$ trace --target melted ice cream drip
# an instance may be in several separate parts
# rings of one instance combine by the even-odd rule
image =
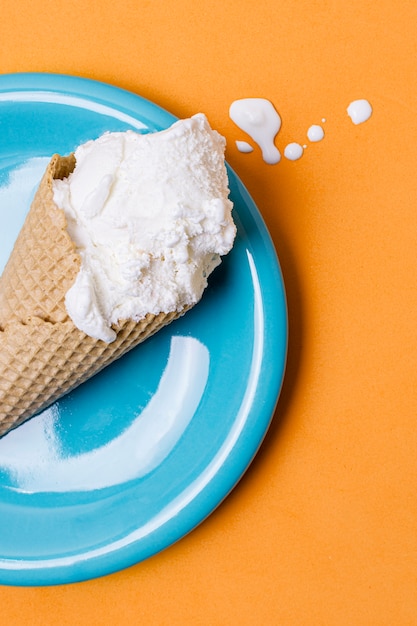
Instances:
[[[295,142],[292,142],[286,146],[284,152],[284,156],[289,160],[290,160],[294,161],[299,159],[303,155],[304,147],[299,144]]]
[[[249,143],[245,141],[238,140],[235,142],[239,151],[243,153],[248,153],[253,152],[253,148]]]
[[[367,100],[363,99],[359,99],[350,103],[347,109],[347,112],[353,123],[356,125],[360,124],[366,121],[371,117],[372,113],[372,106]]]
[[[230,117],[240,129],[246,132],[261,149],[264,161],[269,164],[275,164],[279,162],[281,158],[280,152],[274,144],[274,139],[281,127],[281,118],[269,100],[261,98],[245,98],[233,102],[230,107],[229,112]]]
[[[323,128],[319,125],[315,125],[310,126],[307,132],[307,136],[310,142],[317,142],[322,140],[324,137],[324,132]]]

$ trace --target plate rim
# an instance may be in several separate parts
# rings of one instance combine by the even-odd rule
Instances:
[[[107,555],[85,560],[76,558],[68,565],[48,568],[42,567],[42,559],[33,562],[33,567],[19,568],[20,559],[0,559],[0,584],[22,586],[53,585],[78,582],[107,575],[138,563],[164,550],[187,535],[206,519],[224,500],[235,487],[249,468],[269,429],[281,391],[285,374],[288,346],[288,315],[284,281],[276,249],[264,219],[244,184],[234,170],[226,163],[232,185],[236,186],[259,230],[268,256],[269,270],[275,275],[276,291],[270,298],[267,309],[279,315],[279,330],[272,328],[276,320],[266,319],[271,341],[262,354],[263,363],[267,359],[272,370],[267,389],[263,390],[262,418],[257,429],[257,437],[241,445],[240,453],[234,448],[227,460],[233,467],[227,471],[227,463],[221,466],[221,471],[216,474],[208,489],[204,488],[185,508],[187,515],[187,524],[182,520],[182,526],[156,546],[143,550],[139,558],[135,542],[116,552],[116,558]],[[20,72],[0,75],[0,94],[29,91],[72,94],[84,97],[88,100],[110,101],[115,110],[142,108],[152,116],[158,114],[162,119],[157,122],[169,125],[178,118],[167,110],[143,96],[112,84],[80,76],[42,72]],[[270,354],[272,347],[280,349],[278,356]],[[137,112],[143,119],[145,115]]]

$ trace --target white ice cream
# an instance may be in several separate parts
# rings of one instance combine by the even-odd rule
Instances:
[[[107,342],[113,341],[116,335],[111,325],[125,319],[139,320],[149,313],[180,311],[186,306],[198,302],[207,284],[207,277],[220,262],[220,256],[230,252],[237,231],[231,217],[232,203],[229,199],[228,177],[224,161],[225,139],[211,128],[204,114],[197,114],[191,118],[177,122],[164,131],[142,135],[132,131],[103,134],[99,139],[82,144],[75,152],[76,168],[67,179],[54,181],[54,201],[67,215],[69,234],[75,243],[82,260],[81,267],[74,284],[66,294],[66,308],[75,325],[89,335]]]

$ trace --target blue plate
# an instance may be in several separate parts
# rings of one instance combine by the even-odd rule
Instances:
[[[0,440],[0,584],[41,585],[75,582],[111,573],[136,563],[164,549],[187,534],[220,504],[244,473],[258,449],[270,423],[282,383],[287,347],[287,316],[283,281],[273,245],[261,216],[239,178],[229,169],[231,194],[238,234],[234,248],[213,275],[202,301],[194,309],[48,409]],[[144,133],[160,130],[172,124],[176,118],[156,105],[132,93],[102,83],[75,77],[45,74],[0,75],[0,272],[5,264],[47,162],[54,151],[66,155],[79,144],[108,130],[134,129]]]

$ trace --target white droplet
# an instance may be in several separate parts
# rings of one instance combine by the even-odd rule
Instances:
[[[284,156],[288,159],[294,161],[294,160],[298,160],[303,154],[303,147],[299,144],[295,142],[292,142],[286,146],[284,152]]]
[[[313,125],[308,129],[307,134],[308,139],[312,142],[317,142],[323,139],[324,135],[324,131],[322,127],[318,125]]]
[[[281,126],[281,118],[269,100],[262,98],[247,98],[234,101],[231,105],[229,111],[230,118],[258,144],[261,149],[264,161],[269,164],[276,164],[282,159],[279,151],[274,144],[274,139]]]
[[[366,121],[371,117],[372,113],[372,106],[367,100],[363,99],[359,99],[350,103],[347,109],[347,112],[352,121],[355,125],[360,124]]]
[[[235,141],[238,150],[243,153],[248,153],[252,152],[254,148],[247,142],[245,141],[236,140],[236,143]]]

